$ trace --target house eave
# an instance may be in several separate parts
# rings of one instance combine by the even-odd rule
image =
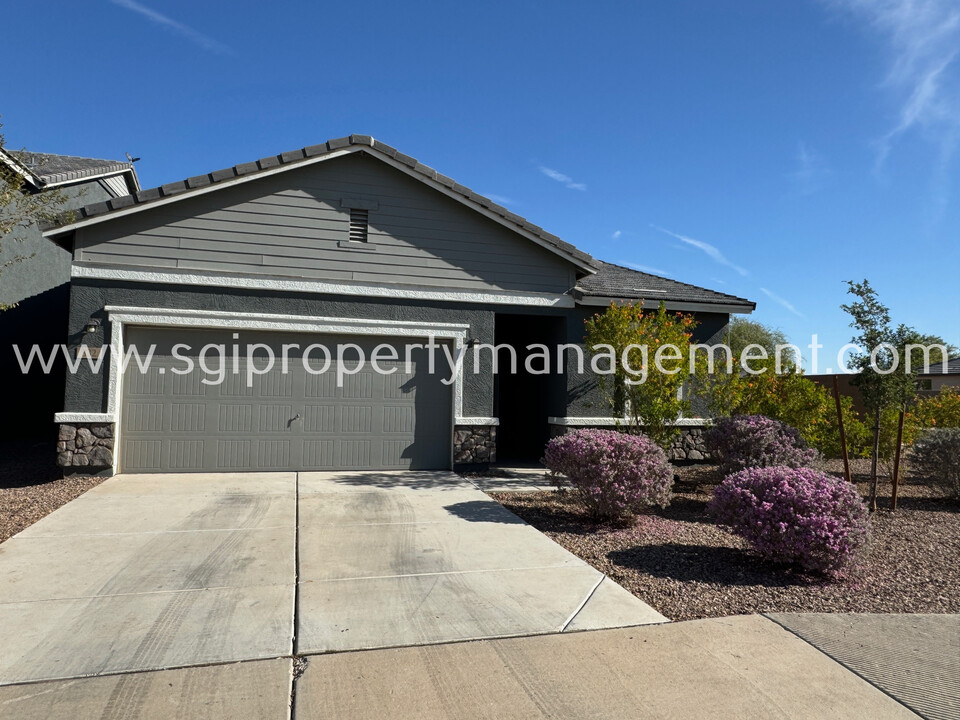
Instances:
[[[577,305],[591,307],[607,307],[613,303],[637,303],[646,301],[656,306],[663,302],[667,310],[683,312],[710,312],[722,314],[751,314],[756,308],[755,303],[740,304],[736,303],[719,303],[673,300],[658,294],[645,298],[627,298],[611,296],[580,296],[576,298]]]

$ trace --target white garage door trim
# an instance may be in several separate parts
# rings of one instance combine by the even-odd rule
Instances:
[[[107,411],[102,421],[115,422],[115,446],[120,447],[119,405],[122,394],[121,360],[126,350],[124,343],[124,328],[128,325],[144,326],[293,331],[320,334],[347,334],[437,339],[452,342],[454,353],[459,353],[465,344],[470,327],[466,324],[389,320],[369,318],[342,318],[220,311],[168,309],[115,306],[107,306],[105,310],[111,326],[111,345]],[[453,424],[497,424],[494,418],[466,418],[462,416],[463,398],[463,373],[457,373],[453,395]],[[114,453],[114,472],[116,472],[119,453]],[[64,414],[57,417],[59,421],[69,421]]]

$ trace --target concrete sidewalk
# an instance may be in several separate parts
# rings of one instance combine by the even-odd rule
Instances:
[[[312,657],[297,685],[295,714],[297,718],[334,717],[354,720],[478,718],[581,719],[655,718],[659,720],[794,720],[915,719],[917,715],[772,621],[756,615],[653,626]]]
[[[930,720],[955,720],[960,717],[960,615],[919,614],[915,615],[851,614],[799,614],[771,613],[768,617],[924,717]]]
[[[403,718],[553,718],[559,720],[645,718],[664,720],[873,719],[918,718],[907,707],[776,623],[757,615],[641,627],[311,656],[298,661],[306,670],[294,683],[290,658],[5,686],[0,688],[0,717],[21,720],[130,718],[263,720],[288,718],[290,698],[295,697],[296,717]],[[883,616],[885,628],[919,648],[913,616]],[[864,645],[860,636],[846,645],[864,652],[881,649],[876,636]],[[945,708],[951,685],[925,688]],[[907,654],[913,670],[923,672],[929,663],[912,652]],[[819,624],[818,616],[794,616],[794,620]],[[837,616],[836,623],[856,622],[856,616]],[[948,629],[957,619],[939,615]],[[851,637],[841,632],[832,642]],[[957,717],[949,714],[926,717]]]

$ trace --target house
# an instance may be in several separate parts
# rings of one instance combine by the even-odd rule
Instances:
[[[920,393],[927,396],[939,394],[942,389],[946,387],[960,388],[960,356],[948,360],[945,367],[941,364],[935,364],[925,372],[921,372],[918,377]]]
[[[8,307],[0,315],[0,334],[4,347],[0,357],[0,372],[4,378],[21,377],[16,383],[6,383],[3,405],[20,409],[15,413],[4,413],[0,421],[0,432],[4,438],[49,435],[54,412],[63,408],[64,362],[57,362],[48,374],[36,370],[23,376],[11,345],[26,348],[36,345],[49,349],[62,342],[67,323],[71,256],[69,252],[44,239],[35,224],[4,237],[0,252],[0,307]],[[23,179],[23,192],[34,194],[57,190],[63,199],[60,209],[73,210],[88,204],[125,197],[140,190],[132,163],[0,148],[0,164]]]
[[[731,313],[750,313],[756,306],[747,300],[601,262],[468,188],[369,136],[354,135],[87,206],[69,223],[44,233],[72,256],[69,334],[74,352],[108,343],[113,347],[99,372],[85,366],[67,379],[58,458],[65,470],[128,472],[438,468],[501,461],[538,460],[547,438],[567,427],[609,424],[598,405],[594,374],[571,363],[574,348],[563,348],[565,368],[527,363],[533,342],[551,346],[582,343],[585,319],[613,301],[632,300],[697,313],[699,340],[721,339]],[[458,375],[429,371],[429,352],[414,347],[431,339],[464,364]],[[317,345],[371,352],[385,346],[383,373],[338,353],[329,363]],[[494,372],[492,352],[478,352],[493,343],[518,350],[518,373]],[[240,350],[258,344],[261,354],[293,353],[286,372]],[[156,349],[148,370],[121,360],[131,347]]]

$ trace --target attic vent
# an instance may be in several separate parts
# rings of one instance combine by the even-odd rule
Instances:
[[[349,233],[349,241],[354,242],[367,242],[368,236],[368,209],[350,208]]]

